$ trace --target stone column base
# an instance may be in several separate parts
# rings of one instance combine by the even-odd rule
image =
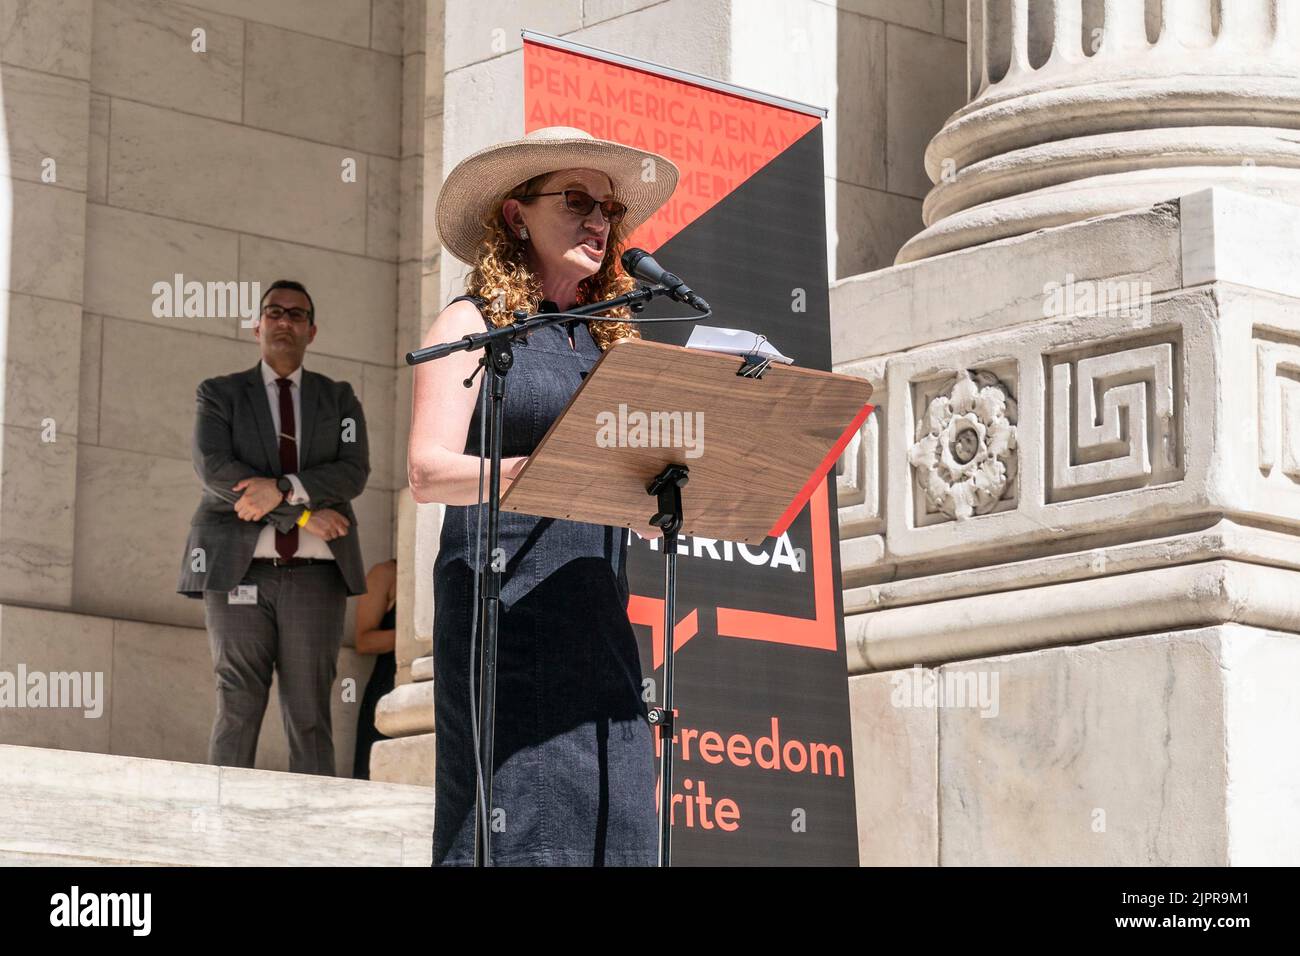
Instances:
[[[402,737],[376,742],[371,748],[370,779],[379,782],[419,785],[430,787],[434,786],[435,752],[435,736],[432,732],[412,736]]]
[[[1293,735],[1300,724],[1300,697],[1294,693],[1294,674],[1300,671],[1300,635],[1235,624],[1215,626],[850,677],[860,858],[862,865],[1086,865],[1090,866],[1295,865],[1300,859],[1300,760]]]

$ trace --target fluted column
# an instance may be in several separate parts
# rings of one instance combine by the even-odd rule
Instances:
[[[935,185],[922,208],[927,228],[905,245],[897,259],[902,263],[1048,227],[1150,204],[1215,184],[1300,204],[1300,0],[981,0],[970,0],[968,53],[971,101],[948,120],[926,150],[926,168]]]

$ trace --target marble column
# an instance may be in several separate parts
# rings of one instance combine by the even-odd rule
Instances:
[[[904,246],[896,260],[900,263],[1151,203],[1213,184],[1293,202],[1300,202],[1300,147],[1293,132],[1300,122],[1300,3],[1282,0],[971,0],[969,7],[968,103],[950,117],[926,151],[926,169],[935,185],[924,202],[923,215],[927,228]]]
[[[1300,220],[1296,110],[1300,103],[1299,5],[1285,0],[971,2],[970,103],[951,117],[927,148],[926,228],[904,247],[895,266],[840,281],[831,292],[835,368],[871,379],[879,407],[839,466],[842,547],[862,862],[913,864],[1223,865],[1300,863],[1300,762],[1292,742],[1300,711],[1290,675],[1300,663]]]
[[[392,782],[433,785],[432,629],[431,570],[440,526],[440,506],[416,504],[405,484],[407,439],[409,433],[413,369],[405,364],[404,354],[419,347],[430,322],[438,314],[442,251],[431,219],[436,189],[428,186],[442,181],[445,0],[401,0],[403,84],[398,320],[393,473],[402,485],[397,501],[396,528],[398,567],[397,629],[397,687],[380,701],[376,715],[377,728],[392,739],[378,742],[371,751],[370,779]]]

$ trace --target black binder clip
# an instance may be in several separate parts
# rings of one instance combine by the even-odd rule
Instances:
[[[741,365],[737,372],[737,376],[761,379],[764,372],[771,365],[771,359],[766,356],[751,353],[742,356],[743,360]]]

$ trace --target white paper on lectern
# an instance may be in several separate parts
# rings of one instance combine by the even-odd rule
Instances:
[[[703,326],[695,326],[685,347],[698,350],[718,352],[733,355],[757,354],[783,364],[793,364],[793,359],[783,355],[763,336],[752,331]]]

